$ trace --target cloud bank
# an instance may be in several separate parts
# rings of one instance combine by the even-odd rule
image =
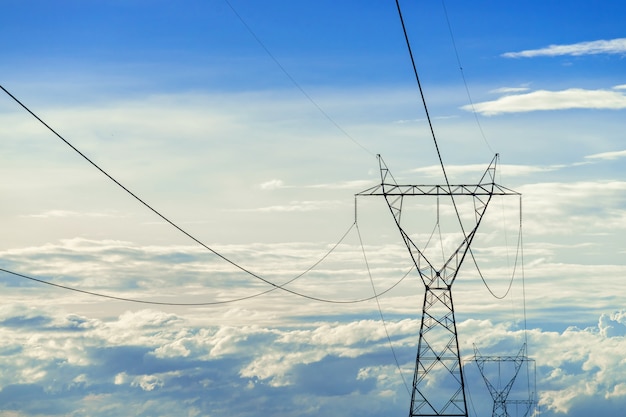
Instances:
[[[409,401],[399,369],[393,365],[385,333],[379,320],[343,322],[325,320],[292,326],[263,325],[252,321],[245,326],[195,325],[183,316],[151,309],[129,311],[108,319],[97,319],[23,306],[1,309],[2,335],[0,362],[4,371],[0,377],[0,402],[3,414],[19,410],[21,416],[90,415],[94,416],[133,415],[215,415],[252,416],[262,412],[280,416],[323,415],[373,416],[406,412]],[[626,348],[626,311],[602,313],[596,325],[583,329],[572,327],[559,332],[530,329],[527,335],[537,366],[539,401],[543,415],[582,417],[589,411],[584,404],[593,403],[606,415],[626,405],[626,392],[622,376],[626,370],[621,354]],[[465,339],[479,339],[482,354],[499,354],[517,351],[524,338],[524,332],[512,326],[484,320],[468,320],[460,323],[459,328]],[[414,318],[388,322],[387,328],[406,380],[410,380],[419,321]],[[473,401],[479,409],[490,404],[488,395],[469,360],[465,365]],[[462,351],[471,353],[471,343],[462,342]]]

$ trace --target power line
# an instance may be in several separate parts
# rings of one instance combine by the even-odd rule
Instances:
[[[163,220],[198,244],[232,265],[246,273],[275,287],[276,285],[270,282],[232,261],[208,246],[172,221],[134,193],[122,184],[111,175],[73,145],[45,122],[5,88],[0,84],[0,88],[10,97],[25,110],[68,146],[94,167],[128,194]]]
[[[49,281],[37,278],[2,268],[0,268],[0,271],[18,277],[65,290],[72,291],[84,294],[110,299],[121,301],[136,303],[156,305],[179,306],[199,306],[228,303],[229,302],[240,301],[257,296],[262,294],[256,294],[252,296],[239,298],[240,299],[219,302],[197,303],[180,303],[162,302],[142,300],[115,296],[91,291],[84,290],[77,288],[54,283]],[[273,290],[269,290],[264,293],[266,293]]]
[[[21,278],[61,289],[99,297],[109,299],[135,303],[156,305],[179,306],[205,306],[232,303],[250,299],[264,295],[279,289],[300,297],[315,301],[333,304],[354,304],[372,300],[383,295],[392,290],[402,282],[408,275],[410,270],[396,282],[388,288],[374,296],[351,300],[335,300],[312,296],[285,288],[285,286],[300,278],[312,270],[330,255],[342,242],[353,228],[357,226],[355,221],[337,243],[323,256],[314,264],[301,273],[280,285],[272,283],[273,287],[267,290],[247,296],[227,300],[207,302],[190,303],[162,302],[115,296],[99,292],[85,290],[75,287],[54,283],[50,281],[20,273],[4,268],[0,268],[0,271]],[[265,279],[264,282],[270,282]]]
[[[487,282],[479,267],[473,252],[469,251],[475,265],[477,271],[483,283],[491,295],[495,298],[500,299],[504,299],[509,293],[512,287],[513,282],[515,278],[518,262],[518,258],[520,254],[521,240],[521,228],[520,226],[518,241],[517,251],[512,273],[506,290],[504,294],[500,296],[495,293],[491,288]]]
[[[410,58],[428,123],[443,174],[446,184],[450,192],[450,195],[455,212],[465,240],[467,241],[468,238],[463,225],[451,188],[432,123],[429,113],[428,108],[410,43],[399,0],[395,0],[404,35]],[[445,15],[457,60],[465,86],[467,94],[473,109],[474,107],[461,64],[444,0],[442,0]],[[510,291],[515,274],[515,267],[507,289],[503,296],[499,296],[494,293],[487,283],[478,265],[473,252],[469,247],[469,252],[473,260],[477,270],[485,286],[494,297],[500,299],[504,298]],[[521,243],[521,210],[520,212],[520,228],[515,265],[516,267]],[[474,112],[479,128],[487,146],[492,150],[487,141],[475,111]]]
[[[259,293],[234,299],[218,301],[191,303],[169,302],[162,302],[122,297],[112,295],[99,292],[85,290],[78,288],[54,283],[50,281],[34,277],[6,269],[0,267],[0,271],[20,278],[61,289],[99,297],[109,299],[134,303],[154,305],[179,306],[206,306],[233,303],[250,299],[263,295],[278,289],[282,289],[295,295],[315,301],[333,304],[354,304],[369,301],[386,294],[400,284],[408,275],[406,274],[388,288],[374,296],[353,300],[334,300],[315,297],[289,290],[277,285],[273,288]]]
[[[525,341],[528,347],[527,323],[526,297],[525,280],[524,260],[523,241],[523,235],[520,236],[521,254],[521,264],[522,286],[523,312],[524,332]],[[522,210],[522,201],[520,197],[520,229],[521,231],[521,226],[523,219],[521,214]]]
[[[18,104],[32,116],[80,156],[128,194],[167,223],[196,243],[236,268],[249,275],[273,287],[273,289],[280,289],[291,294],[316,301],[332,303],[352,303],[366,301],[372,299],[371,297],[359,300],[344,301],[324,299],[307,295],[284,287],[272,282],[238,264],[207,245],[160,212],[121,183],[61,135],[32,111],[23,103],[3,86],[0,84],[1,89]],[[91,295],[96,295],[108,298],[119,299],[119,297],[109,296],[94,293]],[[90,293],[85,291],[67,287],[67,289],[79,292]],[[145,301],[127,299],[126,301],[149,303]],[[49,283],[42,280],[34,279],[32,280],[44,283]],[[20,274],[13,274],[18,276],[27,277]],[[58,286],[58,285],[50,283],[50,285]],[[172,305],[179,305],[176,302]],[[242,299],[251,298],[252,297],[246,297]],[[4,271],[10,273],[10,271]]]
[[[457,219],[465,241],[468,241],[468,237],[463,224],[452,190],[446,171],[433,126],[428,109],[425,97],[418,72],[404,20],[399,0],[395,1],[403,32],[414,74],[416,80],[431,134],[442,171],[445,181]]]
[[[452,28],[449,18],[447,8],[445,4],[445,0],[442,0],[442,4],[453,47],[458,65],[465,88],[468,99],[470,105],[477,124],[478,128],[485,143],[489,150],[493,153],[495,152],[490,145],[486,137],[479,119],[473,102],[465,75],[456,44],[455,39]]]
[[[356,228],[363,255],[364,260],[376,302],[378,310],[381,320],[388,342],[391,352],[404,385],[408,393],[410,394],[410,390],[407,382],[402,371],[401,367],[391,340],[380,304],[379,300],[379,296],[376,291],[376,290],[367,258],[366,254],[365,249],[359,228],[357,223]],[[403,278],[407,276],[413,270],[412,266],[411,269],[407,272]]]
[[[373,156],[377,156],[373,152],[359,142],[348,133],[313,99],[295,79],[278,60],[256,34],[243,18],[232,5],[229,0],[224,0],[246,29],[265,52],[292,83],[304,96],[322,115],[325,118],[338,129],[341,133],[366,152]]]
[[[4,269],[0,268],[0,271],[19,277],[44,284],[67,290],[73,291],[105,298],[137,303],[161,305],[182,306],[194,306],[213,305],[231,303],[251,299],[275,291],[279,287],[283,287],[291,283],[300,278],[315,268],[322,262],[339,246],[354,227],[356,223],[353,223],[339,240],[339,241],[316,262],[304,271],[279,286],[251,295],[234,299],[226,300],[215,302],[189,303],[156,302],[115,296],[83,290],[78,288],[66,286],[54,283],[41,279],[32,277]]]
[[[414,74],[418,87],[422,102],[427,120],[439,160],[446,183],[449,185],[448,178],[439,148],[430,115],[421,83],[411,46],[403,16],[399,0],[395,0],[397,9],[403,32]]]
[[[327,300],[303,294],[276,284],[249,270],[220,253],[207,245],[160,212],[126,187],[82,152],[45,122],[5,88],[0,84],[1,89],[18,104],[45,127],[85,160],[128,194],[167,223],[196,243],[231,265],[243,272],[273,287],[295,295],[317,301],[326,302],[343,302],[341,301]]]
[[[513,270],[506,290],[504,294],[500,296],[493,291],[487,282],[479,267],[475,257],[471,250],[470,253],[477,271],[483,283],[489,292],[493,297],[501,300],[505,298],[509,293],[516,275],[518,264],[521,264],[522,274],[523,276],[523,253],[522,230],[522,197],[520,194],[519,199],[519,226],[517,244],[514,262],[513,265]],[[525,298],[523,302],[525,303]]]
[[[395,0],[408,50],[414,73],[433,140],[446,184],[450,192],[450,195],[459,224],[465,240],[468,239],[463,223],[452,192],[434,130],[421,84],[403,17],[400,5],[399,0]],[[485,136],[475,111],[467,83],[464,74],[448,15],[444,0],[442,0],[445,15],[457,60],[469,100],[479,128],[483,138],[489,149],[492,150]],[[511,288],[515,273],[514,271],[507,290],[503,296],[496,295],[491,289],[487,283],[478,265],[473,252],[469,247],[469,252],[473,260],[477,270],[485,286],[494,297],[500,299],[505,298]],[[521,244],[521,211],[520,214],[520,239],[518,239],[518,247],[517,252],[519,255],[519,248]],[[515,265],[517,265],[517,254],[516,259]]]

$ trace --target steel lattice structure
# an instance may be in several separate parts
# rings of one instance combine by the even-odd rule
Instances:
[[[513,405],[523,405],[525,408],[523,415],[527,416],[535,402],[534,397],[534,389],[529,394],[529,399],[521,400],[508,400],[509,395],[521,368],[525,364],[532,364],[534,367],[534,360],[525,356],[526,344],[524,344],[516,356],[481,356],[478,349],[474,344],[474,350],[475,354],[473,359],[477,364],[479,370],[492,397],[493,401],[492,417],[510,417],[506,404]],[[489,379],[485,367],[486,363],[495,363],[498,367],[497,371],[498,380],[501,380],[501,370],[500,368],[502,363],[509,363],[513,364],[512,374],[505,387],[495,386]]]
[[[422,311],[409,417],[422,416],[468,417],[465,389],[452,294],[452,286],[456,279],[489,203],[494,195],[520,195],[518,193],[495,183],[496,155],[478,183],[473,185],[398,185],[380,155],[378,155],[381,179],[381,184],[356,194],[356,196],[380,196],[384,197],[425,288]],[[456,248],[441,265],[436,265],[424,255],[424,248],[418,247],[401,224],[403,202],[405,197],[426,197],[426,196],[449,197],[454,204],[455,197],[464,196],[471,197],[473,201],[475,222],[471,230],[465,230],[459,216],[459,223],[463,233],[463,238]]]

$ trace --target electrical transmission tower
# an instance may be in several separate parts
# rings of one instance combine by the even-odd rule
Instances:
[[[474,185],[398,185],[380,156],[378,155],[381,179],[381,184],[356,194],[358,196],[383,196],[393,216],[402,238],[424,285],[425,289],[415,368],[409,417],[430,416],[467,417],[468,415],[463,374],[452,295],[452,286],[465,259],[490,200],[495,195],[518,195],[520,194],[495,183],[496,155],[478,183]],[[417,245],[401,223],[404,198],[409,197],[433,197],[437,197],[437,221],[439,221],[439,197],[447,197],[451,199],[462,233],[462,238],[450,252],[443,257],[441,264],[437,264],[425,255],[426,249]],[[455,199],[472,199],[473,212],[471,229],[465,229]]]
[[[534,368],[534,360],[527,357],[525,353],[526,347],[525,343],[516,356],[482,356],[474,344],[474,350],[475,354],[473,359],[476,363],[488,389],[493,399],[493,406],[492,417],[509,417],[510,415],[507,408],[507,404],[519,406],[520,405],[524,406],[523,416],[527,416],[535,402],[534,397],[534,386],[530,390],[530,374],[529,376],[528,399],[522,400],[509,400],[508,398],[517,377],[523,364],[532,364]],[[511,364],[514,366],[509,371],[512,375],[506,385],[501,388],[502,368],[502,364]],[[498,382],[497,387],[490,381],[488,371],[485,366],[488,362],[497,365],[496,372],[492,372],[492,378],[497,376]],[[529,374],[532,372],[528,370]]]

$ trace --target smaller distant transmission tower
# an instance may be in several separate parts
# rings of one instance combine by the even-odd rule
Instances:
[[[532,363],[534,375],[534,360],[527,357],[525,353],[526,347],[525,343],[516,356],[481,356],[475,344],[474,349],[475,354],[473,360],[475,361],[489,391],[493,400],[493,406],[492,417],[510,417],[507,405],[524,406],[523,417],[527,416],[535,403],[534,384],[532,390],[530,387],[530,380],[528,390],[529,398],[524,400],[509,400],[508,398],[520,370],[524,364],[531,365]],[[508,381],[503,387],[501,386],[502,368],[502,364],[513,364],[512,369],[509,365],[509,371],[513,374]],[[488,371],[485,366],[489,363],[493,365],[497,365],[497,369],[490,369],[495,372],[490,376],[498,378],[498,383],[496,387],[491,380],[490,382]],[[532,371],[528,370],[529,374]]]
[[[409,417],[425,416],[468,417],[465,388],[452,295],[452,288],[462,264],[470,250],[471,245],[489,203],[494,195],[518,195],[520,194],[495,183],[496,155],[480,180],[477,184],[441,185],[398,185],[379,154],[381,184],[357,194],[355,196],[383,196],[389,208],[415,266],[425,287],[414,377]],[[441,263],[436,263],[434,259],[425,255],[426,248],[418,246],[402,224],[403,201],[407,197],[437,198],[437,213],[439,217],[439,197],[451,198],[462,233],[460,241],[444,258]],[[462,206],[473,210],[469,213],[473,221],[471,227],[466,230],[463,225],[456,200],[468,200]]]

